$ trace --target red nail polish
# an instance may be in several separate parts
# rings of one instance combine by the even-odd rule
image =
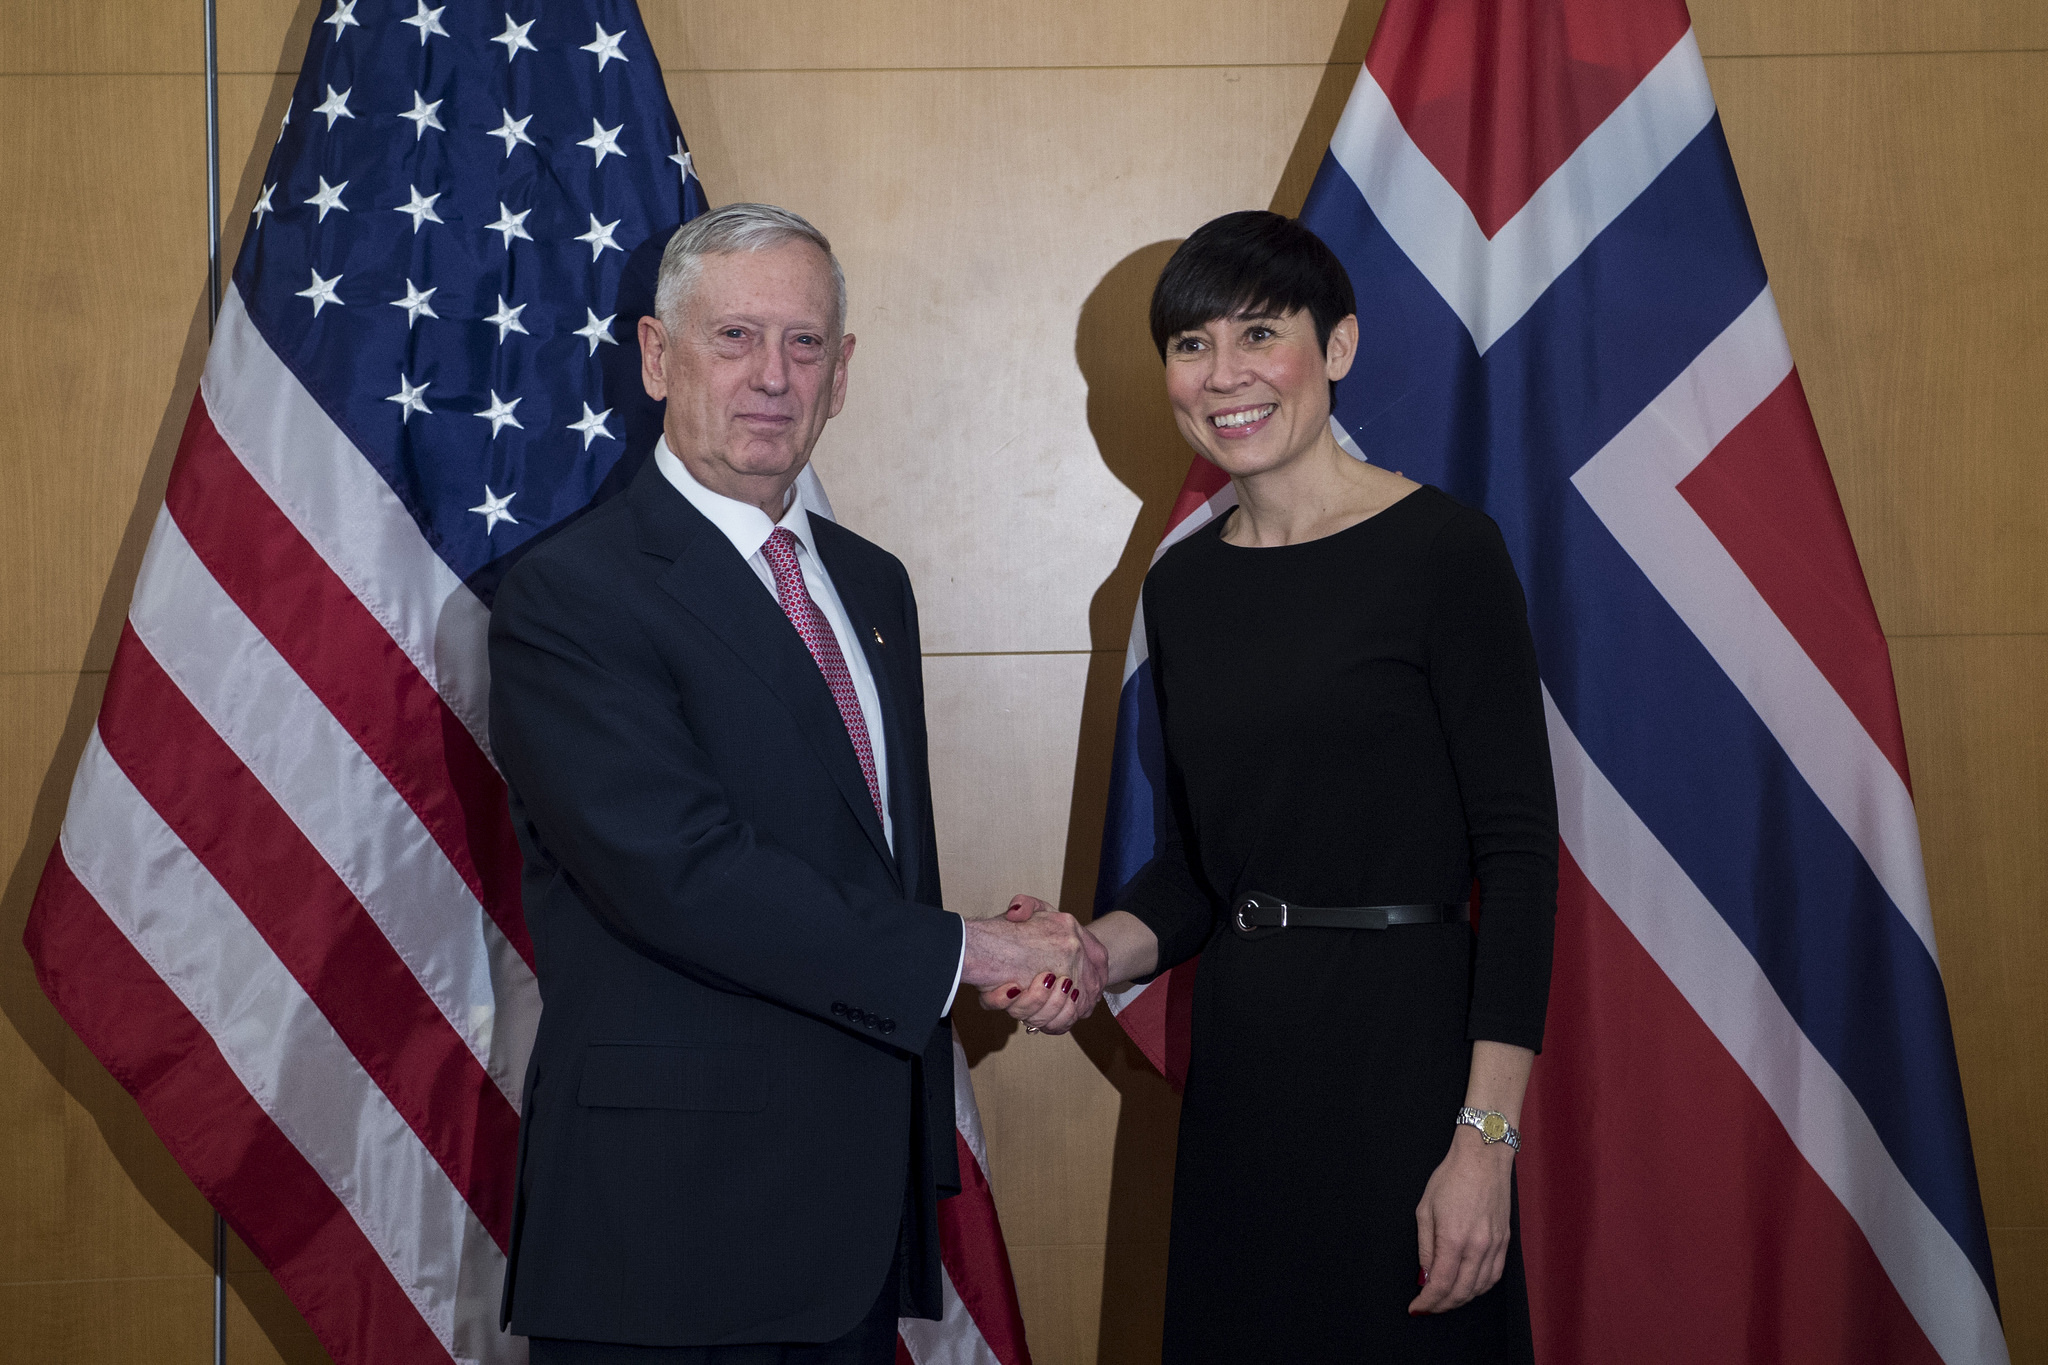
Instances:
[[[1056,978],[1054,974],[1048,973],[1044,979],[1043,986],[1049,989],[1054,986]]]
[[[1424,1269],[1418,1269],[1417,1282],[1418,1287],[1425,1287],[1427,1283],[1427,1271]]]
[[[1021,993],[1021,988],[1012,986],[1007,993],[1007,998],[1014,999]]]
[[[1066,994],[1071,994],[1073,989],[1071,979],[1063,979],[1061,983],[1061,991]]]

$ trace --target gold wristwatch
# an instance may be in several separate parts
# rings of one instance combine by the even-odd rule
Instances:
[[[1485,1111],[1467,1107],[1459,1109],[1456,1118],[1456,1125],[1470,1126],[1478,1131],[1483,1142],[1490,1145],[1504,1142],[1513,1150],[1519,1152],[1521,1146],[1519,1133],[1509,1124],[1505,1116],[1497,1111]]]

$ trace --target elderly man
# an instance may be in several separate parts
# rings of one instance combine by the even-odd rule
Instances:
[[[492,742],[511,789],[544,1010],[527,1080],[504,1320],[532,1340],[533,1362],[891,1362],[898,1316],[940,1316],[936,1200],[957,1190],[948,1009],[959,986],[1058,978],[1058,1030],[1091,1006],[1103,983],[1083,933],[1063,914],[974,923],[940,910],[915,602],[899,561],[805,507],[792,488],[825,424],[843,405],[855,337],[844,333],[844,280],[824,236],[787,210],[742,203],[700,217],[674,235],[662,259],[655,316],[641,321],[644,385],[667,404],[661,443],[624,491],[527,556],[501,585],[491,625]]]

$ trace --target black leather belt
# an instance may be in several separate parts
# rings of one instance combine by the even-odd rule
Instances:
[[[1314,907],[1295,905],[1268,893],[1251,892],[1241,896],[1232,908],[1233,925],[1241,934],[1264,928],[1315,927],[1380,930],[1395,926],[1470,921],[1470,902],[1343,907]]]

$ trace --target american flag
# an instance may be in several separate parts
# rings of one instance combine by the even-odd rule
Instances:
[[[1501,525],[1530,599],[1561,806],[1562,880],[1550,1029],[1524,1114],[1521,1205],[1539,1359],[1555,1362],[1887,1361],[2004,1362],[2007,1358],[1931,921],[1889,656],[1775,307],[1682,0],[1391,0],[1301,216],[1345,261],[1360,298],[1360,359],[1338,390],[1334,429],[1347,448],[1484,509]],[[1133,630],[1099,905],[1144,863],[1165,810],[1142,631]],[[1170,1075],[1186,1064],[1182,969],[1117,1002],[1120,1019]],[[1198,462],[1176,509],[1169,544],[1229,506],[1228,485]]]
[[[45,870],[25,937],[46,993],[135,1098],[172,1155],[279,1281],[337,1361],[523,1361],[524,1342],[497,1330],[523,1072],[540,1006],[504,789],[487,749],[485,625],[494,587],[519,548],[588,505],[623,463],[625,416],[605,389],[606,350],[627,341],[613,303],[628,253],[706,206],[633,0],[513,0],[501,6],[431,6],[424,0],[325,0],[260,189],[59,840]],[[917,1361],[1027,1361],[962,1061],[960,1109],[968,1194],[949,1203],[949,1322],[909,1327]]]

